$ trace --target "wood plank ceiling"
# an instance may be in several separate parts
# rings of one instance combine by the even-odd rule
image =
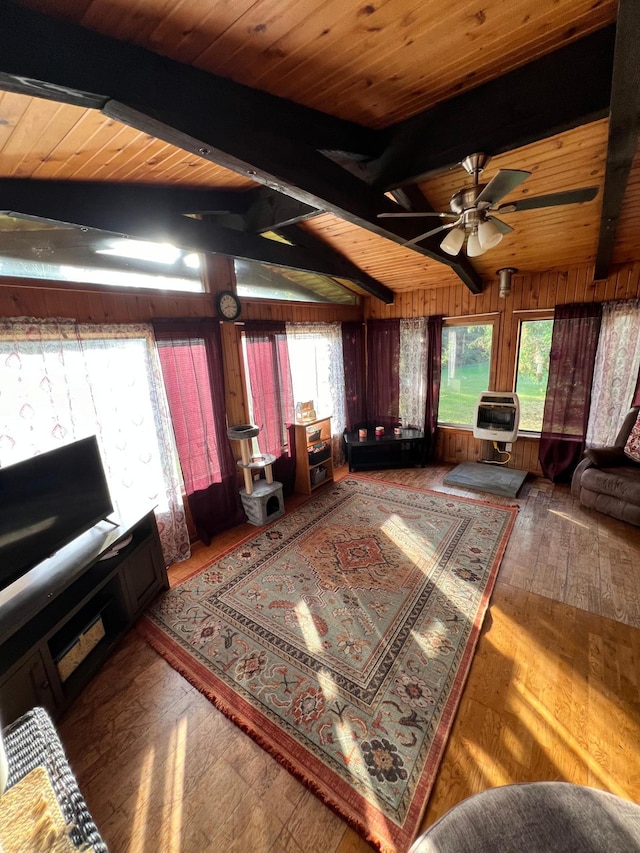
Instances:
[[[599,31],[616,21],[617,2],[610,0],[487,0],[481,5],[475,0],[371,0],[240,0],[231,4],[223,0],[129,0],[23,0],[19,5],[142,48],[357,125],[380,132]],[[218,164],[197,154],[83,106],[7,91],[0,93],[0,178],[145,184],[242,191],[258,185],[251,177]],[[596,261],[608,143],[608,117],[601,116],[494,156],[481,179],[486,183],[500,168],[529,170],[532,176],[506,197],[507,201],[583,187],[598,186],[598,196],[591,203],[508,214],[508,222],[514,229],[498,246],[472,261],[472,269],[486,282],[503,266],[515,266],[522,272],[564,268]],[[352,262],[391,291],[459,284],[459,271],[375,232],[327,207],[298,227]],[[614,264],[640,259],[640,159],[636,155],[623,205],[612,259]],[[433,209],[447,211],[451,194],[472,181],[461,168],[449,167],[428,172],[417,184]],[[459,116],[459,144],[474,135],[463,112]],[[201,106],[222,124],[226,118],[215,101]],[[425,149],[431,144],[432,130],[422,128]],[[563,98],[563,80],[557,80],[558,100]],[[529,92],[520,93],[526,105]]]

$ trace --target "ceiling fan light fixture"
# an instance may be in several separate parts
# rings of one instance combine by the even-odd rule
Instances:
[[[477,234],[474,230],[469,236],[467,243],[467,255],[471,258],[482,255],[487,250],[481,244]]]
[[[503,238],[503,235],[497,227],[494,222],[489,219],[480,223],[478,230],[478,238],[480,245],[484,251],[491,249],[498,245]]]
[[[447,253],[454,256],[458,254],[464,242],[465,234],[464,229],[459,227],[455,227],[448,232],[440,244],[440,248]]]

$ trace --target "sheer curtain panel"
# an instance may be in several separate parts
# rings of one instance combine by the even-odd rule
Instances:
[[[240,499],[237,469],[226,430],[225,385],[219,324],[212,320],[166,320],[153,323],[163,375],[189,507],[198,536],[206,546],[214,535],[244,521],[244,514]]]
[[[423,429],[425,418],[427,378],[427,320],[423,317],[400,319],[399,403],[399,416],[403,426],[419,429]]]
[[[331,416],[333,462],[340,466],[344,461],[342,446],[342,439],[346,422],[345,380],[341,323],[286,323],[286,329],[295,403],[313,399],[318,417]]]
[[[586,442],[587,446],[612,446],[624,419],[636,396],[636,388],[640,367],[640,299],[602,303],[602,321],[595,364],[589,421]]]
[[[80,325],[71,320],[45,320],[21,319],[0,321],[0,388],[3,396],[0,411],[0,465],[10,464],[93,434],[97,437],[117,518],[137,518],[154,506],[166,565],[187,558],[190,553],[173,432],[151,326],[139,324],[115,325]]]
[[[580,459],[585,445],[595,358],[601,322],[601,305],[597,303],[558,305],[555,310],[549,368],[549,373],[539,450],[539,458],[544,475],[555,482],[569,479]]]

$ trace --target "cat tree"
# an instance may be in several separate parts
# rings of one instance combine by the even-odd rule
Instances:
[[[272,454],[253,455],[252,444],[253,438],[259,434],[259,427],[251,424],[242,424],[228,428],[227,433],[230,440],[240,441],[241,458],[236,464],[243,470],[244,488],[240,489],[241,500],[249,523],[258,526],[262,526],[284,514],[284,505],[282,483],[273,480],[272,466],[276,459]],[[260,475],[264,472],[264,478],[253,480],[256,472]]]

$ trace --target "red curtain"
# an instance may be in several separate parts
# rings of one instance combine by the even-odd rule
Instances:
[[[442,339],[443,318],[439,316],[427,318],[427,375],[426,379],[427,387],[425,413],[425,460],[431,460],[435,458],[441,377]]]
[[[274,478],[283,484],[284,495],[293,493],[295,477],[294,404],[285,323],[254,321],[246,321],[245,326],[245,335],[247,362],[254,423],[261,429],[258,441],[262,452],[274,455],[277,459],[273,466]]]
[[[589,413],[594,366],[601,321],[601,305],[597,303],[559,305],[555,310],[549,368],[549,373],[539,450],[539,458],[544,475],[555,482],[569,480],[583,453]]]
[[[632,406],[640,406],[640,370],[639,372],[636,387],[633,398],[632,402]]]
[[[366,417],[365,394],[365,371],[364,328],[362,321],[342,322],[342,335],[346,409],[346,431],[352,431],[356,429],[364,422]]]
[[[397,423],[399,418],[399,370],[400,348],[400,319],[390,319],[388,320],[368,320],[367,325],[367,386],[366,403],[367,419],[371,426],[379,425],[390,428]]]
[[[163,377],[174,429],[178,453],[190,510],[199,538],[208,546],[213,535],[242,522],[244,517],[239,494],[237,471],[226,429],[222,351],[219,324],[210,320],[169,320],[153,322]]]

